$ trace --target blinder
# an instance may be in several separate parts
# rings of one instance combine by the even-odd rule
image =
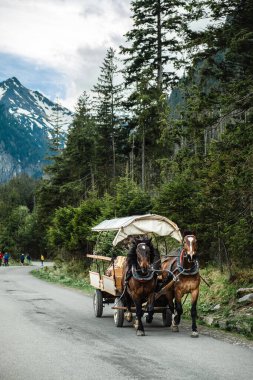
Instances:
[[[138,265],[139,263],[140,268],[147,270],[150,266],[150,249],[149,245],[145,242],[140,242],[142,243],[137,244],[136,251],[137,259]],[[147,261],[143,267],[142,262],[143,259]]]

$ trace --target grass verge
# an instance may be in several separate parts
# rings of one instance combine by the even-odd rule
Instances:
[[[68,287],[75,288],[82,290],[89,295],[93,293],[94,289],[89,283],[88,275],[87,270],[83,270],[83,263],[78,261],[72,261],[69,263],[58,263],[51,267],[46,267],[34,270],[30,273],[36,277],[49,282],[61,284]]]
[[[229,280],[229,276],[226,272],[222,273],[214,267],[208,267],[200,271],[201,276],[207,281],[210,287],[207,286],[204,281],[201,281],[200,290],[200,294],[197,307],[200,324],[207,325],[211,327],[217,327],[227,331],[235,332],[246,336],[248,339],[253,340],[253,302],[238,303],[237,289],[242,288],[252,288],[253,278],[251,269],[238,271],[233,277],[233,281]],[[184,306],[184,315],[190,318],[190,309],[191,305],[190,296],[186,299]]]

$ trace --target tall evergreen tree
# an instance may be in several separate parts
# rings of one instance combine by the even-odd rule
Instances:
[[[79,98],[72,126],[69,130],[66,146],[60,156],[54,157],[54,163],[49,167],[50,173],[50,178],[43,183],[42,188],[39,193],[44,205],[50,205],[50,199],[46,200],[51,191],[52,209],[61,206],[71,205],[75,206],[79,204],[81,200],[85,198],[90,190],[95,188],[96,168],[96,141],[94,117],[91,115],[88,95],[85,93]]]
[[[97,178],[97,137],[95,127],[95,121],[94,117],[91,113],[91,106],[89,98],[85,92],[79,97],[74,118],[73,123],[69,131],[66,147],[63,153],[63,172],[62,191],[73,195],[71,204],[78,203],[81,199],[85,198],[88,192],[95,189],[95,182]]]
[[[185,4],[185,0],[131,0],[132,10],[133,28],[126,35],[126,41],[131,46],[122,47],[121,51],[126,56],[125,61],[126,67],[124,71],[126,78],[128,84],[138,81],[141,74],[146,73],[153,77],[159,88],[165,87],[169,83],[174,83],[175,79],[175,66],[179,59],[178,55],[181,50],[182,44],[179,39],[179,34],[181,34],[183,29],[184,19],[182,8]]]
[[[53,109],[53,112],[50,119],[50,122],[52,126],[51,134],[51,138],[49,142],[49,147],[52,156],[56,155],[60,153],[64,145],[64,140],[63,124],[63,120],[61,116],[60,115],[60,105],[58,97],[55,105]]]
[[[167,98],[157,86],[153,82],[149,77],[143,76],[140,80],[136,89],[137,90],[130,95],[129,102],[131,103],[132,119],[132,131],[131,138],[134,144],[131,154],[131,177],[141,184],[143,189],[152,189],[159,181],[159,168],[158,163],[163,154],[165,154],[163,147],[160,142],[161,133],[167,123],[167,119],[168,103]]]
[[[110,48],[107,52],[101,68],[101,72],[97,84],[93,87],[94,95],[94,107],[96,115],[97,144],[98,148],[97,156],[99,157],[99,165],[102,182],[108,188],[110,181],[115,181],[116,176],[121,174],[122,168],[121,161],[125,146],[124,136],[126,133],[126,126],[123,121],[122,108],[122,86],[118,82],[118,70],[116,62],[116,54],[114,49]]]
[[[53,112],[51,116],[50,120],[49,120],[52,126],[51,132],[51,136],[48,142],[48,156],[46,157],[48,165],[44,169],[46,176],[50,177],[55,174],[58,170],[58,166],[61,160],[61,156],[64,146],[66,133],[63,130],[63,122],[62,118],[59,113],[60,107],[59,100],[57,99],[56,103],[53,109]]]
[[[159,166],[165,159],[170,159],[172,142],[164,143],[165,132],[168,128],[168,112],[167,91],[168,85],[174,86],[177,76],[177,70],[184,62],[183,54],[184,44],[182,39],[187,32],[191,21],[198,18],[202,14],[199,5],[193,0],[132,0],[132,10],[133,28],[126,34],[127,46],[121,48],[121,52],[127,57],[124,59],[126,66],[124,70],[126,85],[133,85],[134,90],[128,100],[127,105],[134,114],[135,129],[137,132],[135,142],[142,147],[137,154],[136,163],[139,155],[141,162],[141,180],[142,186],[157,183]]]

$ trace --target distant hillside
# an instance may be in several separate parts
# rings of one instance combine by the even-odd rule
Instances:
[[[45,163],[45,158],[48,153],[49,140],[52,135],[52,131],[57,119],[64,135],[72,121],[73,115],[69,110],[52,102],[40,93],[36,91],[29,90],[20,83],[17,78],[14,77],[0,83],[0,183],[4,182],[17,175],[24,172],[34,177],[40,177],[42,174],[42,168]]]

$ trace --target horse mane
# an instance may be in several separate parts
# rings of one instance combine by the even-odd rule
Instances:
[[[196,235],[195,231],[191,230],[184,230],[183,233],[183,239],[185,236],[192,235],[196,236]]]
[[[152,241],[152,237],[150,238],[144,236],[143,238],[135,238],[134,243],[136,246],[137,249],[137,245],[142,243],[146,244],[149,248],[152,255],[154,252],[154,247],[151,241]]]
[[[149,238],[145,236],[143,237],[134,238],[133,243],[137,245],[141,243],[145,243],[146,244],[150,247],[152,244],[151,242],[152,238]]]

